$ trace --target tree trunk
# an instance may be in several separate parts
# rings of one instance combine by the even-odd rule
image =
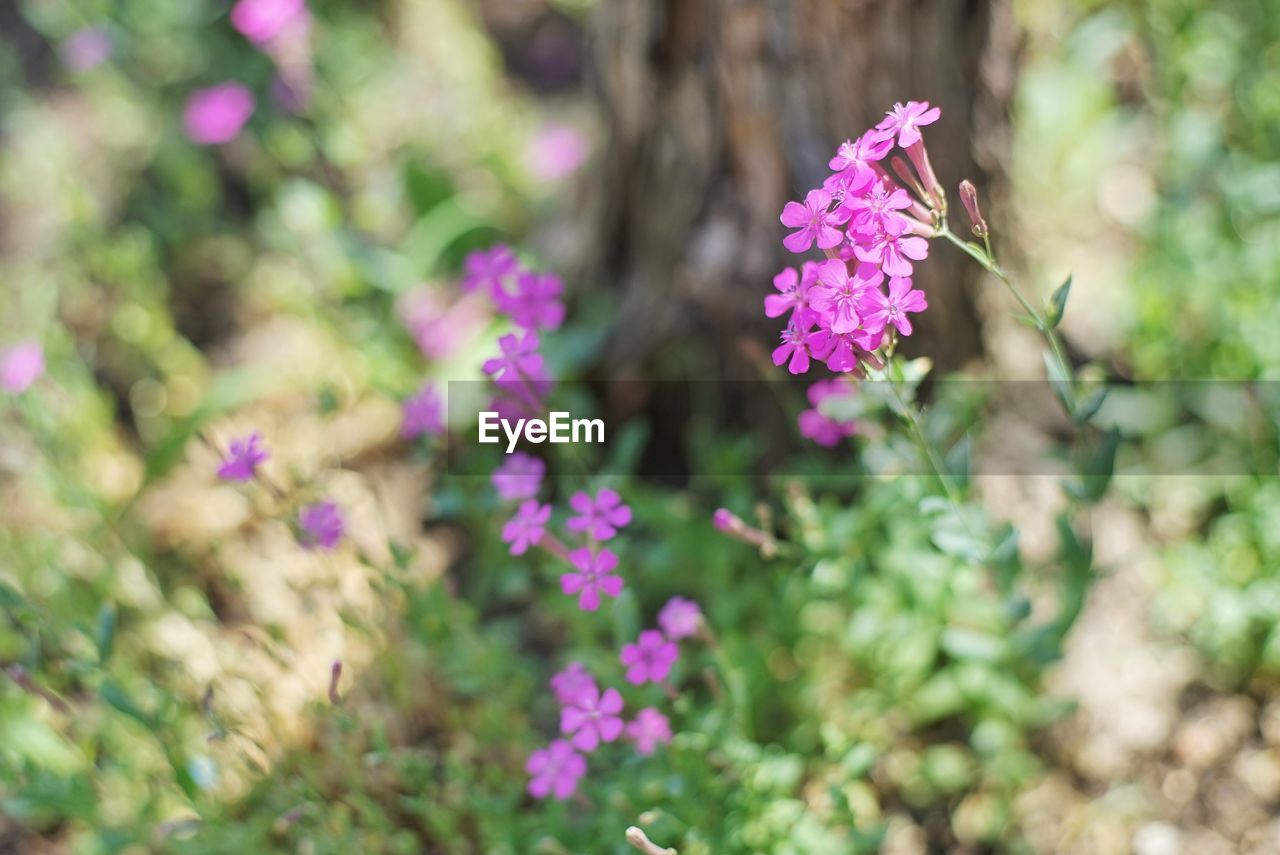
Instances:
[[[776,271],[798,259],[780,246],[785,231],[777,220],[784,203],[821,184],[837,145],[875,123],[895,101],[926,100],[943,109],[942,121],[926,130],[931,159],[953,202],[953,224],[964,226],[955,185],[967,176],[985,191],[997,173],[1004,145],[1016,37],[1007,0],[601,0],[593,19],[588,48],[609,135],[589,209],[592,250],[583,275],[620,290],[620,319],[605,360],[609,375],[630,374],[674,343],[700,336],[712,341],[722,377],[753,377],[742,357],[744,347],[758,358],[774,343],[780,322],[764,320],[761,306]],[[951,369],[982,352],[980,329],[971,294],[975,267],[952,248],[935,241],[930,258],[918,266],[917,286],[926,289],[930,305],[907,349]]]

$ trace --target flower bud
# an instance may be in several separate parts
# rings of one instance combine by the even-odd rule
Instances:
[[[966,179],[960,183],[959,188],[961,199],[967,213],[972,223],[972,231],[976,236],[985,238],[988,233],[988,227],[980,210],[976,188],[972,182]]]

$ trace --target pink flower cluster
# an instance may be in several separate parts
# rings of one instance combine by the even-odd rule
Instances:
[[[942,211],[943,195],[932,170],[919,128],[937,121],[941,112],[920,101],[896,105],[876,127],[841,145],[828,165],[832,172],[821,187],[808,192],[804,200],[786,203],[780,221],[793,230],[782,242],[790,252],[805,253],[815,246],[827,256],[823,261],[804,261],[798,270],[788,267],[773,279],[778,293],[764,299],[767,317],[789,316],[773,359],[776,366],[786,364],[792,374],[806,373],[814,361],[823,362],[833,372],[863,376],[865,367],[884,367],[877,353],[888,336],[912,334],[910,315],[928,308],[924,293],[912,287],[913,264],[928,257],[928,239],[936,234],[936,213]],[[890,159],[892,174],[882,164],[896,145],[905,151],[915,173],[897,156]]]
[[[530,779],[527,790],[536,798],[553,797],[560,801],[571,797],[587,770],[585,754],[593,752],[602,744],[614,742],[623,737],[630,741],[639,755],[647,756],[673,739],[668,717],[653,705],[641,708],[630,722],[624,722],[624,701],[620,691],[611,687],[601,689],[593,676],[579,662],[573,662],[550,679],[550,687],[560,707],[560,730],[563,737],[532,753],[526,765]],[[674,693],[666,681],[679,652],[676,641],[696,635],[701,624],[701,611],[695,602],[676,596],[664,606],[657,617],[661,630],[644,630],[635,644],[624,645],[620,658],[626,669],[626,681],[636,686],[649,682],[659,683]]]

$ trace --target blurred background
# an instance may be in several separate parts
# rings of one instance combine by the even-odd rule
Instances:
[[[759,308],[785,258],[777,212],[820,180],[832,151],[900,100],[928,100],[944,110],[927,139],[943,184],[975,181],[1006,263],[1040,295],[1075,275],[1063,332],[1071,358],[1121,382],[1196,378],[1280,379],[1280,4],[1277,0],[829,0],[312,0],[284,26],[234,18],[230,0],[23,0],[0,3],[0,349],[39,342],[45,373],[0,395],[0,852],[628,852],[621,830],[639,821],[680,853],[1001,852],[1280,853],[1280,484],[1274,419],[1259,434],[1203,402],[1180,401],[1129,429],[1123,454],[1204,453],[1234,443],[1257,463],[1257,476],[1123,476],[1092,518],[1096,579],[1059,658],[1021,671],[944,631],[984,588],[933,556],[909,486],[880,478],[810,499],[803,478],[697,476],[751,465],[795,416],[770,399],[703,412],[644,387],[650,381],[759,379],[778,330]],[[679,455],[688,477],[630,483],[626,496],[644,526],[634,551],[640,613],[679,593],[699,599],[735,667],[743,705],[733,729],[690,699],[671,756],[655,765],[630,763],[597,787],[591,806],[534,802],[525,793],[524,759],[555,730],[544,686],[568,646],[591,641],[528,564],[506,554],[485,480],[447,477],[430,447],[400,439],[400,402],[426,380],[476,380],[498,330],[489,310],[456,288],[467,252],[504,240],[565,277],[570,316],[549,356],[564,377],[636,380],[637,395],[596,405],[629,423],[632,455]],[[1010,302],[959,253],[940,246],[920,272],[931,303],[907,349],[945,371],[992,379],[1038,379],[1044,366],[1034,336],[1009,316]],[[298,549],[273,492],[236,489],[213,475],[227,442],[254,429],[269,439],[271,479],[320,488],[348,509],[351,547],[325,557]],[[748,508],[772,489],[763,511],[827,533],[836,559],[801,568],[718,537],[708,522],[716,506]],[[1019,527],[1024,560],[1051,565],[1061,496],[1053,477],[975,477],[985,512]],[[621,614],[602,637],[634,637],[634,617]],[[943,654],[905,644],[935,632]],[[785,470],[829,472],[820,456]],[[332,662],[344,665],[331,703]]]

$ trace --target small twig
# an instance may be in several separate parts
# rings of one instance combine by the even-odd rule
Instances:
[[[633,826],[626,829],[625,836],[627,842],[634,847],[647,855],[679,855],[674,848],[663,848],[652,842],[640,828]]]
[[[41,698],[62,713],[71,713],[71,707],[63,699],[53,692],[36,684],[25,668],[19,664],[13,663],[4,670],[10,678],[20,687],[28,693]]]

